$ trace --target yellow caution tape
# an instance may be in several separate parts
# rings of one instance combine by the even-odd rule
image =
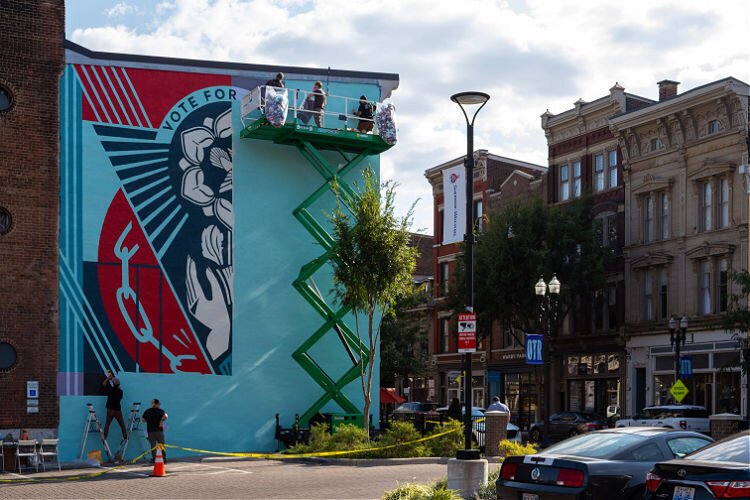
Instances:
[[[89,479],[100,476],[124,467],[131,465],[156,449],[160,445],[158,445],[153,448],[146,451],[127,462],[117,466],[111,467],[105,470],[83,475],[69,476],[41,477],[29,477],[14,479],[0,479],[0,483],[43,482],[69,481]]]
[[[243,458],[278,459],[288,459],[314,457],[329,457],[363,453],[381,450],[391,449],[423,442],[463,430],[460,426],[443,432],[411,441],[391,445],[353,450],[322,452],[314,452],[294,454],[278,453],[223,452],[199,449],[168,444],[161,445],[165,448],[171,448],[196,453]],[[68,481],[91,479],[117,470],[133,464],[157,448],[158,445],[123,464],[109,468],[105,470],[83,475],[69,476],[42,477],[36,478],[0,479],[0,483],[41,482]]]
[[[281,459],[316,457],[327,457],[348,455],[388,449],[415,444],[447,435],[462,430],[458,427],[443,432],[411,441],[378,447],[374,447],[352,450],[321,452],[314,452],[294,454],[280,453],[256,453],[234,452],[223,452],[183,447],[175,445],[165,444],[166,448],[172,448],[197,453],[244,458]]]

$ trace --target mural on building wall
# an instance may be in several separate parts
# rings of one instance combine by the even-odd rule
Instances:
[[[232,347],[233,271],[232,242],[233,215],[232,194],[232,103],[238,96],[229,76],[73,64],[67,68],[63,88],[63,120],[78,126],[78,132],[63,133],[63,176],[80,179],[62,186],[61,257],[61,368],[62,394],[81,394],[91,391],[91,380],[109,366],[118,371],[231,375]],[[89,198],[108,193],[103,213],[91,218],[102,222],[95,235],[96,249],[83,248],[91,238],[79,242],[73,228],[84,226],[82,212],[88,215]],[[83,187],[99,179],[113,179],[115,186],[100,185],[94,193],[83,193]],[[98,169],[110,169],[109,177]]]

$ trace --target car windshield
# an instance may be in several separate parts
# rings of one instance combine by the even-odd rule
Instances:
[[[731,439],[715,443],[707,447],[697,451],[685,457],[685,459],[693,460],[708,461],[735,462],[747,464],[750,463],[750,435],[744,434]]]
[[[630,434],[618,434],[606,432],[598,432],[584,434],[568,439],[543,450],[543,454],[572,455],[593,458],[610,458],[631,445],[647,440],[645,436]]]

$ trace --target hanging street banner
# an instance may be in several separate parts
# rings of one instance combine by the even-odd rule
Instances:
[[[692,377],[693,373],[692,366],[692,356],[682,356],[680,359],[680,372],[681,376],[688,377]]]
[[[443,222],[443,244],[456,243],[464,240],[464,236],[466,231],[466,200],[465,169],[462,165],[443,170],[443,185],[444,199]]]
[[[476,352],[476,313],[462,313],[458,315],[458,353]]]
[[[526,364],[537,365],[543,364],[543,335],[535,334],[526,335]]]

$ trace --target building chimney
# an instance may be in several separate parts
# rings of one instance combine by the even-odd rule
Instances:
[[[659,102],[664,101],[674,97],[677,95],[677,88],[680,82],[675,81],[671,80],[664,80],[657,82],[659,87]]]

